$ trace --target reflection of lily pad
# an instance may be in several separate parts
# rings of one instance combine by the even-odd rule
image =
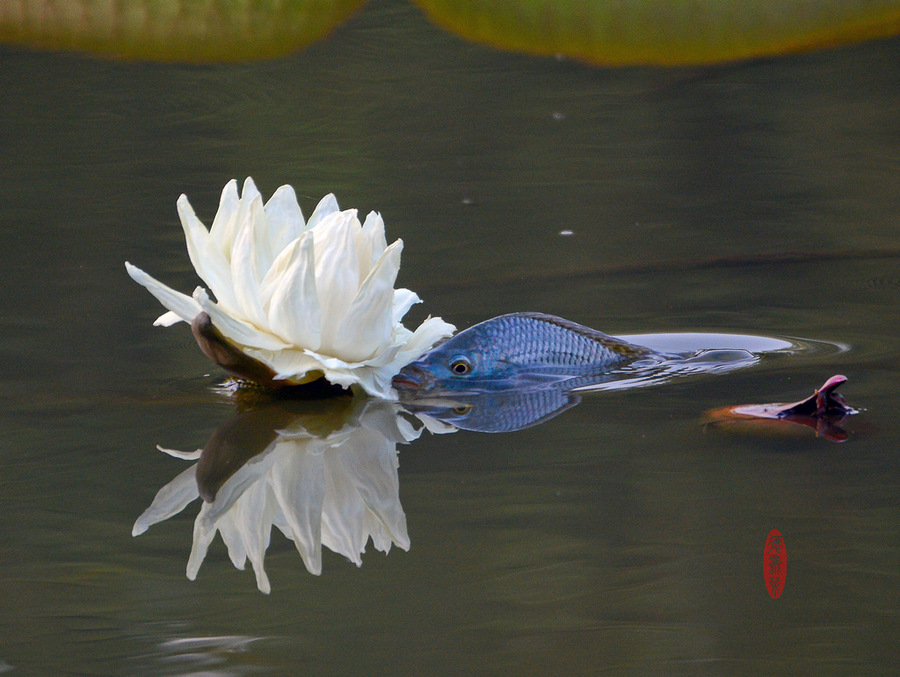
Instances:
[[[487,3],[451,0],[415,0],[437,24],[466,38],[502,48],[544,55],[557,54],[593,63],[611,65],[657,64],[662,65],[706,64],[814,49],[900,33],[900,3],[896,0],[786,0],[774,3],[769,0],[697,0],[693,2],[670,0],[497,0]]]
[[[207,62],[237,61],[280,56],[297,50],[322,38],[363,4],[365,0],[284,0],[280,2],[246,2],[242,0],[130,0],[126,2],[109,2],[105,0],[17,0],[13,2],[0,2],[0,41],[37,47],[85,51],[108,56],[166,61]]]

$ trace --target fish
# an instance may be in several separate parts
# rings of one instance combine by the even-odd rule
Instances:
[[[437,391],[480,391],[545,385],[587,375],[599,375],[643,359],[660,357],[655,351],[608,335],[596,330],[556,316],[533,312],[518,312],[491,318],[475,325],[438,344],[419,359],[404,367],[392,380],[392,385],[401,395]]]

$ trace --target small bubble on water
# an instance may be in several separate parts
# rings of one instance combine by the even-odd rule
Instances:
[[[574,231],[566,229],[564,230],[559,231],[559,235],[562,236],[572,236],[574,233]]]

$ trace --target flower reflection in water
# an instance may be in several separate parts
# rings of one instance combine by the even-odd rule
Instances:
[[[187,578],[195,579],[216,533],[220,533],[234,565],[241,570],[249,558],[260,590],[269,594],[271,587],[263,565],[273,525],[294,542],[309,573],[321,574],[323,545],[359,565],[370,537],[376,549],[387,553],[393,544],[408,551],[410,542],[399,496],[397,444],[415,440],[426,426],[402,415],[400,405],[368,398],[344,397],[323,400],[276,400],[235,416],[216,431],[203,449],[193,452],[164,451],[179,458],[198,461],[161,489],[148,509],[137,519],[132,532],[135,536],[182,511],[190,503],[201,496],[204,501],[194,524],[193,544],[187,567]],[[452,430],[428,420],[428,427],[437,432]]]

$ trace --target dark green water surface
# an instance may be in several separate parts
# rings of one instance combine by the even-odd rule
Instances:
[[[377,2],[326,40],[293,57],[247,65],[188,67],[103,61],[61,54],[0,49],[0,398],[0,671],[16,675],[597,675],[896,675],[900,597],[899,409],[900,405],[900,43],[897,39],[815,54],[697,70],[605,69],[489,51],[435,30],[411,5]],[[382,554],[369,544],[360,567],[325,549],[320,577],[309,574],[292,543],[274,530],[264,564],[273,592],[260,594],[251,570],[237,571],[217,537],[194,582],[184,576],[199,501],[135,539],[131,527],[159,489],[189,465],[154,448],[197,449],[236,409],[212,389],[223,377],[197,350],[186,327],[153,328],[159,304],[125,275],[125,259],[185,292],[196,286],[174,205],[182,191],[209,224],[225,182],[249,175],[267,196],[284,182],[295,186],[307,215],[323,193],[335,192],[342,206],[382,212],[389,236],[406,241],[399,282],[423,296],[410,321],[435,313],[460,327],[516,309],[547,311],[614,334],[717,332],[812,339],[849,347],[773,356],[738,372],[681,378],[655,387],[590,393],[580,405],[538,427],[509,434],[427,434],[399,449],[399,492],[411,546]],[[704,411],[732,404],[797,400],[837,372],[850,378],[841,392],[864,412],[848,421],[849,440],[839,445],[810,434],[739,433],[703,425]],[[788,582],[780,599],[769,598],[762,576],[763,544],[774,527],[786,538]]]

